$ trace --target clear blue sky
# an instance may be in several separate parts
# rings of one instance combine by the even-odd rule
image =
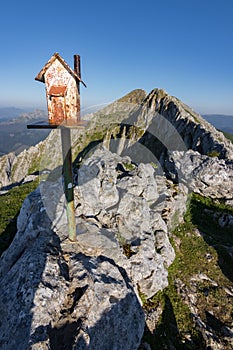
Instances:
[[[48,0],[29,1],[25,0],[3,0],[1,4],[0,17],[0,41],[1,45],[0,58],[0,106],[35,107],[45,107],[45,97],[44,84],[37,82],[34,78],[54,52],[58,52],[73,67],[73,53],[81,54],[82,76],[88,88],[82,88],[82,104],[86,106],[96,104],[107,103],[116,99],[136,88],[142,88],[148,92],[156,87],[163,88],[169,93],[178,97],[201,113],[218,113],[233,114],[233,0],[149,0],[135,1],[119,0],[115,1],[71,0],[62,1]]]

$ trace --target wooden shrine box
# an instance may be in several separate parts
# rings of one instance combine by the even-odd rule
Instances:
[[[55,53],[38,74],[35,79],[44,83],[45,83],[48,112],[49,125],[59,125],[63,123],[73,125],[80,122],[80,81],[86,87],[85,83],[81,80],[80,67],[80,55],[74,55],[74,71],[57,52]]]

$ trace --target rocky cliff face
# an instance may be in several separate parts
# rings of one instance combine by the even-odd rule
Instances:
[[[191,149],[203,155],[212,156],[216,156],[221,159],[233,159],[233,148],[231,142],[225,138],[223,134],[217,130],[197,113],[176,98],[169,95],[162,89],[156,89],[149,93],[137,109],[130,113],[128,118],[124,120],[117,135],[121,140],[121,150],[125,149],[123,154],[127,154],[139,161],[145,161],[145,155],[150,161],[155,156],[161,165],[164,166],[164,160],[167,156],[167,152],[176,151],[184,151]],[[138,144],[142,145],[153,154],[153,156],[145,152],[141,156],[138,151]],[[110,138],[108,134],[108,140],[113,139],[117,130],[113,130]]]
[[[183,140],[187,149],[191,149],[205,155],[215,155],[221,158],[233,159],[233,148],[231,142],[225,138],[223,134],[217,130],[203,118],[189,107],[175,97],[169,96],[164,90],[154,89],[147,97],[145,103],[154,113],[156,112],[172,124]],[[172,136],[168,135],[172,138]]]
[[[171,233],[183,219],[190,193],[194,192],[228,205],[233,206],[233,147],[224,136],[183,103],[156,88],[147,97],[143,91],[138,90],[93,115],[85,133],[72,132],[72,151],[79,155],[74,162],[75,204],[77,243],[71,243],[68,239],[66,211],[61,177],[58,130],[52,133],[44,142],[15,158],[12,154],[2,160],[5,186],[15,181],[20,182],[29,173],[37,169],[30,160],[39,156],[39,164],[45,168],[55,169],[25,201],[18,218],[17,233],[11,245],[3,254],[0,261],[0,310],[3,320],[0,324],[0,344],[2,349],[127,349],[150,348],[149,343],[141,344],[146,320],[148,329],[153,333],[161,315],[160,306],[152,306],[145,312],[142,307],[142,300],[152,304],[153,296],[169,286],[168,269],[175,259],[175,251],[170,241],[171,237],[178,247],[183,243]],[[176,288],[180,290],[186,303],[192,306],[194,327],[204,334],[203,349],[210,345],[217,349],[222,346],[229,349],[232,332],[227,325],[223,343],[214,328],[206,324],[196,306],[190,304],[197,296],[183,294],[186,287],[180,279],[175,279]],[[198,348],[196,341],[187,333],[182,341],[192,349]],[[232,220],[230,215],[226,218],[219,214],[218,220],[227,220],[227,225],[231,225]]]
[[[144,328],[144,317],[137,293],[150,296],[167,286],[167,266],[174,260],[174,251],[168,239],[166,225],[159,212],[150,209],[150,205],[157,200],[164,190],[163,186],[158,190],[154,177],[154,169],[150,164],[133,166],[129,158],[122,158],[106,150],[97,150],[79,170],[79,185],[76,189],[77,219],[78,242],[72,245],[67,239],[67,222],[60,182],[51,184],[45,182],[33,193],[25,201],[18,219],[18,232],[11,246],[3,255],[1,261],[1,270],[2,282],[5,287],[1,294],[1,312],[7,319],[1,326],[1,344],[3,348],[12,349],[18,344],[23,349],[29,344],[32,349],[56,348],[56,342],[67,342],[79,349],[90,347],[102,349],[135,349],[139,346]],[[14,324],[14,337],[8,324]],[[17,339],[23,328],[25,336]]]
[[[226,159],[233,159],[233,147],[230,141],[226,139],[222,133],[218,131],[198,114],[176,98],[169,95],[163,90],[155,89],[147,95],[144,90],[136,90],[106,107],[100,111],[87,116],[90,121],[85,131],[72,130],[72,145],[76,154],[93,141],[103,141],[106,147],[119,154],[128,154],[133,160],[140,162],[158,162],[163,166],[168,151],[184,151],[191,149],[201,154]],[[45,140],[16,156],[13,153],[0,157],[0,186],[5,187],[22,181],[27,176],[37,170],[42,170],[46,168],[53,169],[57,166],[62,164],[60,134],[60,130],[53,130]]]

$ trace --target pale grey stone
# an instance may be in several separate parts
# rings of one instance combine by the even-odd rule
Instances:
[[[175,253],[173,247],[172,247],[168,238],[168,236],[165,231],[159,230],[155,232],[155,243],[156,251],[163,257],[165,266],[170,266],[174,260],[175,258]]]
[[[86,222],[85,226],[86,232],[79,232],[82,226],[78,225],[78,240],[84,250],[89,252],[90,255],[102,254],[109,257],[113,257],[117,264],[125,268],[134,286],[136,293],[138,292],[137,287],[138,285],[141,292],[150,297],[160,290],[167,286],[167,271],[165,265],[169,265],[173,258],[166,262],[161,254],[156,253],[154,232],[158,229],[158,224],[156,229],[155,220],[159,221],[159,225],[163,227],[166,232],[166,225],[159,214],[156,217],[156,211],[152,211],[150,207],[151,203],[156,202],[159,196],[153,167],[149,164],[143,164],[131,166],[126,164],[131,164],[130,157],[121,157],[112,153],[104,148],[100,148],[94,152],[92,156],[84,162],[78,172],[79,186],[75,188],[76,200],[79,204],[77,207],[77,212],[79,216],[84,218]],[[109,177],[110,172],[111,178],[117,192],[115,198],[119,200],[113,206],[108,208],[104,200],[100,201],[98,195],[90,196],[88,192],[93,190],[94,194],[102,191],[104,198],[108,193],[108,188],[103,188],[104,179]],[[164,250],[172,252],[172,248],[167,237],[164,242]],[[129,254],[128,259],[124,254],[124,246],[128,244]],[[103,232],[108,233],[108,240],[110,231],[111,232],[110,247]],[[95,169],[88,175],[88,166]],[[101,227],[107,227],[104,232]],[[57,228],[59,231],[59,224]]]
[[[38,189],[28,197],[25,201],[18,220],[18,232],[10,247],[1,257],[0,310],[1,314],[0,331],[0,342],[2,350],[29,349],[48,349],[68,346],[77,349],[124,349],[127,343],[127,349],[138,349],[144,329],[144,317],[142,309],[129,278],[125,269],[117,264],[113,259],[100,254],[92,257],[81,252],[79,243],[72,244],[67,240],[62,239],[51,229],[52,223],[46,216],[46,212],[40,209],[44,207]],[[103,243],[106,249],[115,247],[117,243],[111,236],[109,232],[102,232],[105,239]]]
[[[79,199],[83,206],[82,210],[83,214],[88,215],[95,215],[99,213],[103,209],[107,209],[117,204],[119,200],[118,192],[116,186],[116,166],[121,157],[114,155],[111,159],[107,150],[106,150],[104,158],[98,149],[95,154],[96,156],[95,158],[91,157],[85,162],[78,173],[78,193]]]
[[[232,161],[205,156],[191,150],[184,152],[171,152],[170,157],[167,163],[169,171],[173,173],[177,172],[177,180],[184,183],[190,191],[194,191],[201,194],[215,198],[224,198],[224,200],[232,200],[233,186],[233,165]]]
[[[81,168],[74,171],[78,180],[75,189],[75,210],[77,229],[77,243],[71,243],[68,239],[67,221],[61,176],[62,168],[60,130],[53,131],[45,141],[16,156],[12,154],[0,158],[1,187],[30,180],[27,176],[38,156],[43,169],[52,169],[56,167],[56,171],[49,173],[47,181],[41,183],[38,189],[25,200],[18,219],[18,231],[12,244],[0,259],[0,346],[2,350],[29,349],[34,350],[55,349],[64,344],[75,349],[135,349],[139,347],[144,327],[144,316],[140,304],[139,291],[149,298],[168,285],[167,268],[174,259],[174,251],[169,241],[169,231],[182,221],[189,192],[194,191],[203,195],[223,199],[232,206],[233,180],[233,146],[223,135],[187,106],[162,90],[155,89],[140,102],[140,106],[121,106],[121,121],[125,118],[120,137],[119,126],[110,128],[104,142],[109,149],[115,149],[118,155],[99,147],[88,159],[84,159]],[[196,321],[211,340],[208,344],[216,346],[213,335],[196,313],[196,297],[175,281],[182,292],[182,297],[188,303]],[[231,225],[232,217],[219,216],[219,225]],[[110,116],[113,111],[119,116],[119,106],[115,103],[106,109]],[[72,146],[80,142],[80,134],[73,131],[72,136]],[[100,114],[93,117],[89,132],[97,125]],[[213,158],[209,157],[213,151],[219,156]],[[100,118],[105,126],[106,119]],[[115,140],[117,134],[121,139]]]

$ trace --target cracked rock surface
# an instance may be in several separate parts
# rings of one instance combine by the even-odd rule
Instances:
[[[77,243],[71,243],[67,238],[67,224],[64,197],[61,192],[61,181],[54,183],[45,182],[25,200],[18,218],[18,231],[10,247],[2,254],[0,266],[0,309],[4,322],[0,323],[0,341],[1,349],[57,349],[60,344],[67,344],[74,349],[126,349],[138,349],[143,334],[145,321],[138,293],[150,296],[167,285],[167,266],[174,260],[174,251],[169,242],[167,226],[160,213],[150,206],[159,199],[161,184],[157,185],[154,170],[150,165],[132,165],[129,158],[122,158],[104,149],[99,149],[80,167],[78,175],[79,187],[75,187],[75,195],[77,227]],[[131,185],[139,183],[140,191],[132,186],[127,187],[127,179]],[[147,172],[147,179],[143,187],[142,180],[143,172]],[[153,197],[150,193],[152,187],[154,191]],[[108,336],[111,328],[111,337]]]

